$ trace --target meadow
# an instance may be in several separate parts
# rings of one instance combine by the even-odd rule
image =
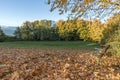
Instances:
[[[69,49],[90,49],[91,50],[95,48],[100,48],[100,45],[98,43],[86,41],[87,42],[81,41],[16,41],[14,42],[0,42],[0,47],[3,48],[1,47],[6,48],[54,48]]]

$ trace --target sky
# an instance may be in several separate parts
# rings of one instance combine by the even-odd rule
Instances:
[[[61,19],[66,20],[67,18],[67,14],[59,15],[59,12],[56,10],[52,12],[50,12],[50,4],[49,6],[46,2],[48,1],[46,0],[0,0],[0,25],[9,26],[21,26],[25,21],[29,21],[40,20],[45,19],[57,21]]]

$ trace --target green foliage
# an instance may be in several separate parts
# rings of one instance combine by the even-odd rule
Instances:
[[[17,28],[14,33],[14,34],[17,39],[21,39],[22,33],[21,35],[20,28],[21,27],[17,27]]]
[[[22,34],[22,39],[25,40],[33,40],[34,38],[33,37],[33,33],[34,27],[33,27],[31,22],[27,21],[21,26],[21,30],[20,30]]]
[[[33,40],[58,40],[58,35],[59,37],[58,32],[58,30],[56,26],[54,24],[53,26],[53,21],[49,20],[44,20],[38,21],[39,20],[32,22],[27,21],[20,27],[18,27],[14,34],[16,35],[14,36],[18,39],[25,40],[30,40],[28,41]]]
[[[5,35],[2,29],[1,28],[0,26],[0,42],[3,42],[5,39]]]
[[[59,40],[58,27],[51,27],[50,29],[49,40]]]
[[[5,36],[4,42],[8,42],[6,41],[13,42],[17,40],[18,41],[22,40],[19,38],[19,39],[13,36]]]

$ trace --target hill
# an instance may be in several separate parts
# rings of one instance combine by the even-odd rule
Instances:
[[[14,31],[15,31],[17,27],[13,26],[3,26],[1,27],[4,33],[8,36],[14,36]]]

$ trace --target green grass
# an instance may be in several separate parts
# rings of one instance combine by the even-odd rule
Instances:
[[[99,44],[91,42],[76,41],[18,41],[14,42],[0,42],[0,47],[3,48],[7,47],[10,48],[58,48],[73,49],[90,49],[99,48],[100,47]]]

